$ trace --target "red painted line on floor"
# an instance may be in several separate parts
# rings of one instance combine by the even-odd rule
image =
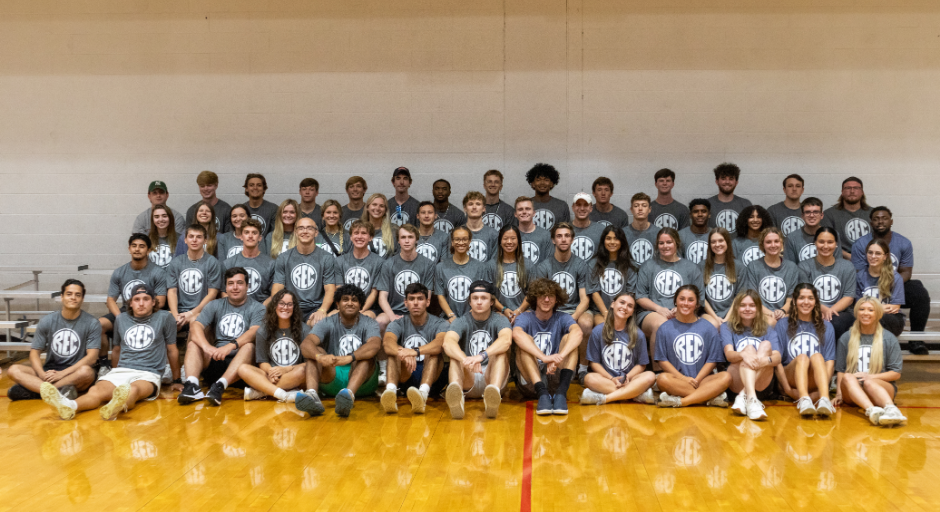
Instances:
[[[521,512],[531,512],[531,483],[532,461],[532,445],[533,415],[533,402],[529,401],[525,403],[526,405],[524,440],[523,471],[521,495],[521,504],[520,508]]]

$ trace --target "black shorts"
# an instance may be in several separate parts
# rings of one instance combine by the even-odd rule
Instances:
[[[106,319],[113,325],[116,320],[116,318],[114,314],[109,311],[109,312],[101,317],[102,318]],[[127,310],[126,306],[121,306],[120,308],[120,312],[126,312]]]
[[[64,370],[70,367],[70,365],[62,364],[52,364],[48,362],[43,366],[43,371],[55,371],[59,372]]]
[[[211,360],[209,364],[203,372],[203,382],[209,386],[221,378],[228,368],[234,356],[230,356],[223,360]],[[246,385],[243,381],[239,380],[234,383],[229,382],[229,387],[240,389],[244,389]]]

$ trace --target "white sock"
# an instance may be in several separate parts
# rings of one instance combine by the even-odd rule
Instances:
[[[198,378],[194,376],[188,376],[186,380],[192,383],[198,387],[199,387],[200,384]]]
[[[385,373],[387,369],[387,360],[382,360],[378,361],[379,371]]]
[[[311,388],[306,390],[306,393],[311,395],[318,396],[317,391]]]
[[[587,365],[579,364],[578,368],[578,372],[579,374],[588,371],[588,367]]]
[[[431,387],[427,384],[421,384],[419,388],[419,391],[425,394],[429,394],[430,388]]]
[[[76,401],[66,398],[64,396],[60,398],[60,402],[64,405],[74,410],[77,410],[77,405]]]
[[[386,391],[390,391],[397,392],[397,387],[396,385],[392,383],[388,383],[386,387]]]
[[[219,379],[216,381],[222,383],[224,389],[228,387],[228,383],[226,379],[224,377]]]
[[[286,400],[288,396],[287,392],[283,389],[279,388],[277,388],[274,393],[274,397],[278,399],[279,400]]]

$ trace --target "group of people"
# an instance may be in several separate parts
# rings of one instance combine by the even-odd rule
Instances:
[[[406,394],[415,413],[423,413],[429,396],[443,394],[454,418],[463,418],[466,398],[483,398],[485,414],[494,418],[511,378],[524,396],[537,401],[537,414],[567,414],[567,389],[575,377],[583,387],[582,405],[632,400],[671,408],[697,404],[727,407],[756,421],[766,417],[762,401],[782,394],[794,400],[801,415],[831,415],[840,402],[859,405],[874,425],[895,425],[905,420],[893,401],[902,365],[898,337],[906,321],[900,308],[910,308],[911,330],[924,330],[930,299],[920,281],[912,280],[913,252],[910,240],[893,231],[891,210],[867,205],[860,178],[846,178],[837,204],[825,210],[817,197],[802,198],[804,179],[795,173],[783,179],[784,200],[765,209],[734,193],[741,173],[737,165],[724,163],[714,169],[718,194],[682,205],[671,198],[676,174],[667,168],[655,173],[656,198],[634,193],[627,212],[611,203],[615,184],[607,177],[595,179],[591,193],[576,193],[570,206],[550,194],[560,175],[552,165],[537,164],[524,175],[534,194],[517,198],[512,206],[500,199],[504,176],[495,169],[483,174],[483,192],[467,192],[460,208],[450,203],[450,183],[439,179],[432,184],[433,202],[410,197],[411,172],[402,166],[392,172],[393,197],[371,194],[361,176],[346,181],[347,205],[331,200],[316,204],[320,183],[309,177],[300,182],[299,197],[276,205],[265,200],[266,179],[250,173],[243,184],[248,201],[231,206],[217,197],[218,176],[207,170],[196,177],[202,199],[183,216],[168,206],[167,184],[156,180],[147,188],[151,206],[136,219],[128,247],[131,261],[113,272],[108,294],[108,314],[97,320],[80,310],[85,286],[73,279],[62,285],[62,310],[39,321],[28,365],[11,366],[11,399],[42,398],[65,418],[107,402],[100,412],[107,420],[143,399],[156,398],[162,382],[177,390],[180,405],[202,400],[219,406],[227,386],[244,387],[245,401],[272,396],[314,416],[324,413],[321,396],[335,397],[336,414],[348,417],[357,397],[379,394],[385,412],[397,412],[399,394]],[[183,368],[176,342],[178,336],[187,338]],[[923,343],[911,342],[911,352],[926,351]]]

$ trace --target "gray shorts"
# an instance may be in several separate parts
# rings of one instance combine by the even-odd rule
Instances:
[[[483,365],[483,373],[473,373],[473,386],[468,390],[464,392],[466,398],[475,399],[482,398],[485,389],[487,385],[486,378],[486,371],[489,366]],[[500,386],[500,392],[504,397],[508,387],[509,377],[508,372],[504,381]]]

